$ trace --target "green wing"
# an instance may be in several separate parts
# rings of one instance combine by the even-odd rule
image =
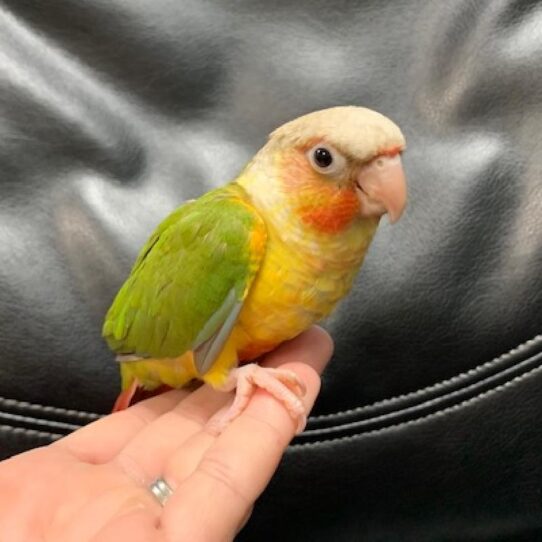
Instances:
[[[182,206],[163,221],[142,249],[128,278],[118,293],[105,319],[102,334],[114,352],[154,358],[177,357],[189,350],[196,351],[196,364],[202,374],[210,367],[230,333],[265,252],[266,231],[264,222],[253,207],[248,204],[245,192],[238,185],[230,184]]]

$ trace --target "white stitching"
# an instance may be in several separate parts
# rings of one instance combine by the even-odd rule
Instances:
[[[8,404],[12,404],[15,406],[19,406],[22,408],[41,409],[45,412],[60,414],[62,415],[79,417],[83,416],[87,416],[93,420],[101,416],[101,414],[87,411],[67,409],[60,407],[56,407],[23,401],[18,400],[1,396],[0,397],[0,401],[3,401]]]
[[[39,418],[17,414],[0,411],[0,419],[4,417],[4,421],[7,421],[11,423],[20,422],[28,424],[41,425],[49,425],[53,428],[61,429],[69,431],[73,431],[82,427],[81,425],[58,421],[59,420],[51,420],[43,418]]]
[[[415,391],[385,399],[366,405],[364,405],[341,411],[314,416],[310,416],[308,420],[325,420],[340,415],[347,415],[354,414],[363,409],[378,407],[400,400],[413,397],[423,392],[428,392],[437,390],[442,387],[457,382],[457,381],[473,375],[482,370],[497,364],[506,358],[517,353],[522,349],[529,347],[542,339],[542,335],[539,334],[499,356],[474,368],[432,385],[425,388],[421,388]],[[82,410],[66,409],[59,407],[55,407],[8,398],[0,397],[1,399],[23,407],[35,407],[43,409],[49,412],[75,416],[101,417],[102,414]]]
[[[366,405],[364,405],[341,411],[313,416],[309,417],[309,420],[325,420],[337,416],[354,414],[362,410],[384,406],[392,402],[400,400],[414,397],[424,392],[432,392],[466,378],[486,369],[498,364],[508,357],[512,356],[522,349],[529,347],[542,339],[542,335],[536,335],[536,336],[504,353],[490,361],[484,363],[457,375],[424,388],[420,388],[414,391],[388,398]]]
[[[23,434],[33,437],[38,436],[49,438],[56,440],[65,436],[65,435],[49,432],[25,428],[8,426],[9,425],[0,424],[0,431]]]
[[[531,375],[542,370],[542,364],[521,375],[492,389],[486,391],[476,396],[465,400],[457,404],[418,418],[357,434],[321,440],[305,443],[293,444],[288,447],[293,448],[303,448],[327,444],[332,442],[351,441],[358,440],[368,436],[379,434],[389,430],[421,424],[427,420],[433,418],[443,416],[449,413],[478,402],[492,395],[499,393],[507,388],[517,385]]]

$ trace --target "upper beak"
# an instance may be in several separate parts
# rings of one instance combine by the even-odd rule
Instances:
[[[401,216],[406,205],[407,195],[406,182],[400,155],[396,154],[392,156],[382,155],[375,158],[363,166],[358,174],[356,181],[356,191],[360,200],[362,216],[380,216],[387,212],[391,223],[396,222]]]

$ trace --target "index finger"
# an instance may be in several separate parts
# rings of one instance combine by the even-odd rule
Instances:
[[[171,539],[194,536],[212,540],[223,538],[226,531],[235,534],[254,502],[265,488],[277,467],[286,447],[295,434],[296,425],[282,404],[263,390],[258,390],[243,413],[231,423],[207,450],[195,471],[179,485],[165,506],[162,525],[170,532]],[[279,366],[295,371],[307,386],[307,393],[303,399],[308,412],[312,407],[320,388],[319,376],[332,354],[332,341],[325,331],[315,327],[278,349],[268,357],[264,365]]]

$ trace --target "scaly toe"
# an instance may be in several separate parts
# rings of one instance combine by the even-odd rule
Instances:
[[[305,396],[307,391],[305,383],[299,378],[295,372],[289,370],[283,369],[272,369],[272,374],[280,381],[290,389],[298,396],[301,397]]]

